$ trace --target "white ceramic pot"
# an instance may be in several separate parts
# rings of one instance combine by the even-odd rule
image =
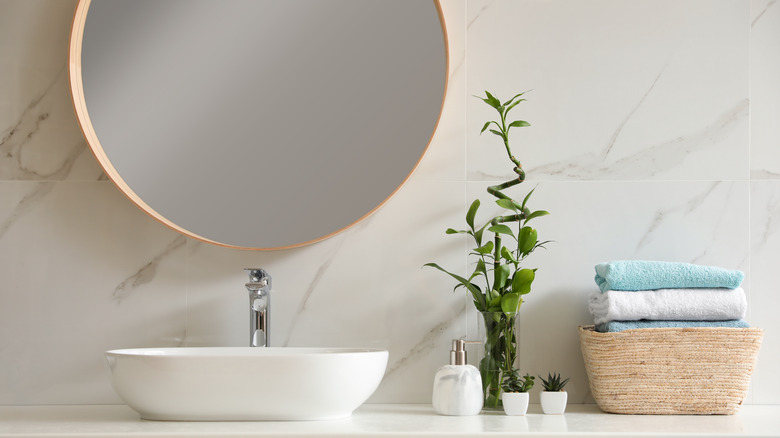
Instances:
[[[526,414],[529,402],[529,396],[528,392],[517,392],[511,393],[503,392],[501,396],[502,397],[503,407],[506,415],[524,415]]]
[[[567,391],[543,391],[540,395],[540,401],[542,409],[545,414],[563,414],[565,410],[567,402]]]

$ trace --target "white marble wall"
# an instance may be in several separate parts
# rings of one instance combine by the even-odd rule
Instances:
[[[780,404],[780,376],[777,372],[780,367],[780,327],[776,313],[780,306],[777,277],[780,254],[780,226],[776,223],[780,215],[780,111],[780,14],[780,4],[775,0],[750,0],[750,32],[751,36],[750,55],[750,96],[751,102],[750,159],[750,272],[751,279],[750,306],[753,324],[765,327],[764,341],[753,381],[753,403]]]
[[[542,236],[556,241],[530,261],[539,268],[537,284],[523,307],[521,330],[521,368],[536,375],[556,370],[571,376],[570,402],[590,402],[575,327],[589,322],[584,296],[592,289],[592,265],[608,259],[651,258],[722,265],[746,271],[751,323],[767,330],[749,402],[779,404],[780,321],[773,313],[780,303],[771,277],[780,258],[780,229],[773,217],[780,212],[780,133],[775,122],[780,116],[780,8],[774,0],[582,0],[442,0],[451,40],[449,92],[438,131],[425,158],[407,185],[375,215],[338,236],[303,248],[273,252],[247,252],[208,245],[181,237],[141,213],[106,180],[82,139],[68,98],[65,49],[74,0],[0,0],[0,404],[117,403],[101,359],[104,349],[158,345],[244,345],[247,335],[244,266],[263,266],[274,275],[273,345],[355,345],[388,348],[391,353],[387,377],[371,401],[429,403],[433,372],[448,358],[449,339],[473,333],[471,306],[444,275],[420,267],[429,260],[466,272],[466,241],[443,233],[448,226],[461,226],[466,207],[475,196],[488,201],[484,187],[509,175],[500,143],[477,132],[492,110],[471,96],[487,89],[504,96],[533,88],[516,113],[534,126],[513,132],[515,147],[530,179],[514,192],[520,196],[536,185],[533,206],[553,213],[536,223]]]

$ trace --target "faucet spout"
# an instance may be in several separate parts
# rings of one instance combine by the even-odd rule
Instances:
[[[270,303],[271,277],[265,270],[256,268],[246,268],[250,281],[245,285],[249,293],[250,315],[250,347],[265,347],[269,345],[269,317]]]

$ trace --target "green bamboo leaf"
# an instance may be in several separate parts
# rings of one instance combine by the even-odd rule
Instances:
[[[530,227],[526,227],[522,227],[518,235],[518,248],[523,255],[529,254],[533,249],[537,243],[538,239],[538,234],[536,230]]]
[[[492,94],[485,90],[485,91],[487,98],[486,102],[491,106],[497,109],[501,108],[501,103],[499,99],[495,98]]]
[[[525,209],[526,204],[529,199],[534,191],[535,191],[535,188],[534,188],[526,195],[521,204],[521,209]]]
[[[501,252],[501,257],[511,262],[516,264],[518,262],[512,254],[506,247],[502,247]]]
[[[527,216],[525,221],[527,222],[534,218],[543,216],[551,214],[548,212],[543,210],[533,211],[530,215]]]
[[[485,274],[488,272],[487,271],[485,263],[482,259],[479,259],[477,263],[477,271],[479,271],[481,273]]]
[[[525,91],[514,96],[510,99],[505,102],[504,103],[503,105],[505,106],[510,104],[515,99],[525,94]],[[526,99],[522,99],[521,101],[524,100]]]
[[[534,249],[539,248],[544,248],[546,249],[545,245],[548,243],[554,242],[552,240],[548,240],[546,241],[540,242],[535,245]]]
[[[500,265],[496,270],[494,274],[495,276],[494,288],[498,290],[502,290],[506,284],[510,274],[510,269],[509,265]]]
[[[497,201],[496,199],[496,204],[503,208],[511,210],[516,212],[518,211],[518,207],[515,202],[510,199],[498,199]]]
[[[511,229],[507,226],[503,224],[496,224],[487,229],[489,230],[488,231],[495,233],[502,234],[510,235],[510,236],[514,237],[514,234]]]
[[[519,293],[510,293],[504,295],[501,300],[501,308],[503,312],[507,314],[516,313],[519,309],[520,304],[522,300]]]
[[[490,121],[486,122],[482,129],[481,128],[480,134],[484,133],[491,124],[494,124],[499,130],[501,129],[501,125],[496,121]]]
[[[487,272],[485,264],[483,260],[482,259],[478,259],[477,264],[474,271],[470,277],[469,280],[470,281],[477,277],[479,274],[487,276]]]
[[[428,263],[423,266],[433,267],[449,275],[456,280],[461,284],[471,293],[474,300],[480,303],[482,308],[488,307],[486,305],[485,298],[481,291],[478,287],[462,277],[452,273],[446,270],[435,263]]]
[[[474,221],[476,213],[480,205],[480,203],[479,199],[476,199],[470,206],[466,216],[466,221],[469,226],[473,231],[474,229]]]
[[[519,120],[511,123],[510,122],[509,128],[514,127],[527,127],[531,124],[525,121]]]
[[[498,131],[494,129],[490,129],[490,132],[502,138],[503,139],[505,138],[503,133]]]
[[[494,245],[493,241],[488,241],[486,244],[480,247],[474,249],[477,253],[482,254],[489,254],[493,251]]]
[[[530,293],[531,289],[531,285],[535,278],[535,270],[531,269],[523,269],[516,271],[512,280],[512,291],[517,294],[522,295]]]
[[[507,113],[521,102],[526,101],[526,99],[519,99],[507,107],[506,113]]]
[[[484,98],[481,98],[479,99],[483,101],[492,107],[496,108],[489,100]],[[479,98],[479,96],[474,96],[477,97]]]
[[[478,230],[474,232],[474,237],[478,245],[481,245],[482,240],[484,231],[489,224],[489,222],[484,225]]]
[[[448,228],[445,232],[447,234],[456,234],[467,233],[467,231],[465,230],[456,230],[452,228]]]

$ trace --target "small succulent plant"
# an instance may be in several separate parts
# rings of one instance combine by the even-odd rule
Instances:
[[[564,387],[568,382],[569,378],[561,380],[561,376],[557,373],[548,374],[547,380],[541,376],[539,376],[542,382],[545,391],[562,391]]]
[[[519,370],[513,369],[512,371],[504,375],[502,382],[502,388],[504,392],[512,393],[513,392],[528,392],[533,387],[534,383],[535,377],[528,374],[520,378]]]

